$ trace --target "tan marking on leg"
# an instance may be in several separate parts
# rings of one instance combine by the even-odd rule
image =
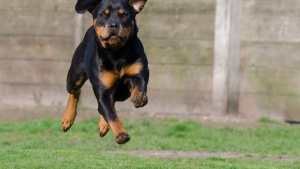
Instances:
[[[110,71],[102,70],[99,75],[100,80],[107,89],[109,89],[113,86],[115,82],[118,78],[119,77],[117,73]]]
[[[122,123],[119,119],[117,115],[117,113],[114,107],[115,101],[112,106],[111,104],[111,107],[113,111],[115,116],[115,120],[111,121],[108,120],[107,123],[108,121],[109,126],[112,131],[113,132],[116,143],[120,144],[124,144],[131,139],[130,138],[130,137],[126,130],[124,128]]]
[[[102,115],[101,114],[99,120],[98,129],[99,133],[97,133],[101,136],[99,137],[104,137],[107,133],[109,130],[109,126],[108,124]]]
[[[74,93],[74,90],[75,90],[82,87],[88,78],[89,77],[85,76],[79,80],[75,85],[76,86],[75,89],[74,89],[70,92],[73,93]]]
[[[114,121],[109,122],[109,125],[114,135],[114,136],[116,143],[121,144],[123,144],[130,140],[130,137],[126,130],[124,129],[123,125],[119,119],[118,118]]]
[[[71,127],[74,122],[77,112],[76,113],[77,106],[79,99],[80,93],[80,89],[78,92],[74,94],[70,94],[70,95],[67,107],[63,115],[62,122],[62,128],[65,133],[70,127]]]
[[[121,70],[120,75],[122,78],[124,75],[128,75],[131,76],[139,74],[143,68],[143,64],[139,62],[135,63],[131,65],[126,66]]]
[[[109,122],[110,128],[112,129],[112,133],[113,132],[115,137],[120,133],[122,132],[126,132],[123,126],[123,125],[119,119],[115,120],[117,121]]]
[[[133,100],[133,96],[134,98],[139,92],[138,87],[136,86],[132,89],[131,94],[131,100],[132,98],[131,102]]]
[[[76,86],[80,86],[84,84],[87,79],[88,79],[87,76],[85,76],[79,80],[76,84]]]

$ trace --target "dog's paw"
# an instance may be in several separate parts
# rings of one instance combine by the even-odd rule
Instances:
[[[115,139],[116,143],[120,144],[124,144],[130,140],[130,137],[128,133],[122,132],[120,134],[115,137]]]
[[[100,137],[104,137],[107,133],[109,131],[109,127],[108,123],[104,122],[106,123],[102,122],[98,124],[98,135],[99,133]]]
[[[132,101],[135,107],[137,108],[145,106],[148,102],[148,100],[147,96],[145,92],[139,92],[139,93],[134,96],[133,95]]]
[[[74,120],[67,118],[63,118],[62,121],[62,128],[64,132],[67,132],[73,124],[74,122]]]

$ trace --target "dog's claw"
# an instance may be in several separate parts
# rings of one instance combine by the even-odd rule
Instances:
[[[70,121],[69,123],[67,120],[63,120],[62,123],[62,130],[65,132],[67,132],[70,128],[72,126],[73,122]]]
[[[148,102],[148,100],[147,96],[145,92],[141,92],[137,94],[137,95],[133,97],[132,101],[135,107],[137,108],[145,106]]]
[[[130,140],[130,136],[126,133],[122,132],[117,136],[116,137],[115,139],[116,143],[120,144],[124,144]]]
[[[109,130],[109,126],[106,122],[106,124],[99,124],[98,129],[98,133],[100,137],[104,137],[107,133]]]

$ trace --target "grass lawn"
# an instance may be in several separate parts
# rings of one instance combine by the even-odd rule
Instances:
[[[97,134],[97,128],[98,118],[91,119],[75,123],[67,133],[63,133],[61,129],[61,123],[59,119],[45,119],[28,121],[23,123],[11,122],[0,122],[0,168],[300,168],[300,161],[287,162],[268,160],[261,160],[268,155],[286,155],[294,157],[299,157],[300,153],[300,127],[278,123],[270,123],[264,120],[256,127],[235,127],[221,126],[215,127],[203,125],[198,122],[189,120],[181,122],[175,119],[158,119],[150,118],[123,120],[124,125],[132,139],[126,145],[117,145],[114,141],[112,133],[110,131],[105,138],[100,138]],[[187,158],[175,159],[168,159],[144,157],[138,157],[125,154],[111,154],[99,153],[103,150],[168,150],[222,152],[235,152],[247,154],[255,153],[259,155],[259,158],[228,158],[212,157],[205,159],[191,159]]]

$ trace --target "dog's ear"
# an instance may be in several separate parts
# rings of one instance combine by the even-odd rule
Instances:
[[[136,12],[138,13],[143,9],[145,4],[146,4],[147,0],[128,0],[129,4],[133,6]]]
[[[87,10],[91,13],[93,13],[94,10],[101,1],[102,0],[78,0],[76,4],[75,9],[77,13],[82,14],[86,12]]]

